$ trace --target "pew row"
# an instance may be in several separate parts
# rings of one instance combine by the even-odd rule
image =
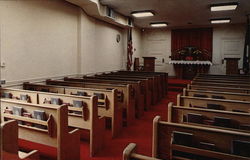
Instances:
[[[211,82],[206,83],[208,82],[205,82],[201,81],[203,82],[197,81],[191,81],[191,84],[194,85],[207,86],[211,86],[224,87],[239,88],[246,89],[250,89],[250,84],[233,83],[229,83],[217,82],[213,82],[209,83]]]
[[[201,90],[189,89],[185,89],[184,87],[183,91],[183,95],[185,96],[200,97],[208,98],[223,99],[239,100],[242,101],[250,101],[250,94],[240,93],[229,92],[215,91]]]
[[[194,78],[199,78],[197,77],[202,78],[220,78],[235,79],[235,78],[238,79],[250,79],[250,75],[237,75],[239,74],[231,75],[225,75],[211,74],[196,74],[198,75]]]
[[[2,117],[1,118],[2,122],[11,119],[17,120],[19,124],[18,125],[18,137],[21,139],[53,147],[57,148],[57,160],[63,160],[76,159],[76,160],[80,159],[80,133],[78,129],[68,132],[68,109],[66,105],[60,105],[44,104],[42,105],[26,103],[19,100],[8,99],[2,98],[0,102],[1,102],[1,113]],[[34,118],[34,112],[43,111],[45,115],[46,120],[41,120],[24,116],[20,116],[15,114],[14,108],[22,108],[25,112],[33,114],[32,115]],[[5,111],[7,110],[12,110],[13,114]]]
[[[110,122],[109,120],[110,118],[111,122],[112,137],[116,137],[121,132],[122,128],[122,105],[118,100],[118,94],[116,89],[108,90],[104,89],[84,88],[71,87],[63,86],[47,85],[31,83],[24,83],[23,85],[23,89],[28,90],[37,91],[50,92],[54,93],[52,92],[63,94],[87,96],[92,96],[96,95],[98,98],[98,115],[107,118],[106,122],[106,126],[110,126]]]
[[[125,78],[119,77],[114,77],[102,75],[97,75],[93,77],[90,77],[84,76],[83,79],[92,79],[108,80],[114,82],[132,82],[130,81],[137,82],[138,84],[137,95],[143,95],[142,99],[144,96],[144,110],[148,110],[150,108],[151,104],[151,97],[152,93],[149,89],[149,81],[148,79],[138,78],[129,78],[123,77]],[[141,102],[137,100],[137,105],[139,105],[138,102]]]
[[[142,76],[149,75],[159,75],[161,80],[161,84],[164,89],[166,92],[167,93],[168,88],[167,83],[168,77],[168,73],[164,72],[153,72],[139,71],[140,72],[136,71],[117,71],[119,72],[114,72],[120,74],[120,73],[127,74],[144,75]]]
[[[205,98],[197,97],[185,96],[181,96],[179,93],[177,96],[177,106],[186,106],[198,108],[204,108],[221,110],[239,112],[250,112],[250,102],[248,101],[231,100],[225,99],[221,99]]]
[[[156,103],[161,100],[161,98],[165,96],[167,94],[167,90],[165,90],[165,89],[167,82],[164,83],[164,81],[160,74],[144,73],[125,71],[120,71],[118,72],[113,72],[106,74],[105,73],[102,75],[110,75],[123,76],[127,76],[141,78],[149,78],[153,79],[153,87],[155,95],[154,98],[154,103]]]
[[[224,83],[229,84],[234,83],[238,83],[246,85],[249,85],[250,83],[250,78],[249,80],[241,79],[243,80],[239,79],[206,79],[198,78],[194,78],[193,81],[196,82],[211,83]]]
[[[189,89],[200,90],[215,91],[227,92],[242,93],[250,94],[250,89],[246,88],[236,88],[226,87],[210,86],[196,85],[192,85],[188,84],[187,87]]]
[[[174,106],[172,102],[171,101],[168,105],[168,122],[178,123],[189,124],[207,127],[218,128],[226,129],[244,132],[250,132],[250,113],[242,113],[229,111],[206,109],[200,108],[196,108],[185,106]]]
[[[167,122],[161,121],[161,116],[156,116],[153,121],[153,137],[152,156],[158,158],[166,160],[181,159],[189,160],[194,159],[220,159],[227,160],[231,159],[244,160],[249,160],[250,158],[249,152],[247,146],[250,142],[250,133],[239,132],[235,131],[231,131],[220,129],[203,127],[187,124],[183,124]]]
[[[0,159],[3,160],[39,160],[39,154],[37,150],[34,150],[28,153],[27,153],[20,151],[19,152],[18,141],[18,125],[17,121],[13,120],[11,120],[1,123],[1,128],[0,132],[1,138],[0,143],[1,141],[0,148]]]
[[[99,75],[95,75],[95,77],[106,78],[119,78],[128,79],[126,78],[133,79],[137,79],[141,80],[142,79],[146,79],[148,82],[148,87],[150,91],[152,96],[151,99],[151,104],[153,105],[157,103],[159,97],[156,96],[160,94],[158,89],[157,88],[157,83],[160,83],[158,82],[157,82],[155,77],[151,76],[142,76],[138,75],[122,74],[101,74]]]
[[[36,104],[46,105],[50,105],[52,104],[57,106],[64,105],[68,107],[67,112],[67,125],[70,127],[82,129],[89,131],[90,147],[90,155],[93,156],[103,147],[104,143],[104,137],[98,135],[104,133],[105,127],[105,122],[103,117],[98,117],[97,104],[97,96],[88,97],[69,95],[53,93],[40,92],[24,90],[16,89],[6,88],[1,90],[2,94],[8,94],[8,99],[13,99],[27,103]],[[26,99],[18,98],[24,96],[22,95],[26,95]],[[78,102],[80,104],[74,104]]]
[[[74,82],[63,81],[57,80],[46,80],[46,84],[48,85],[67,86],[84,88],[88,88],[105,89],[111,90],[113,89],[117,89],[118,95],[118,101],[122,104],[125,115],[125,118],[127,125],[132,125],[135,119],[135,98],[131,95],[133,95],[133,89],[132,91],[131,85],[127,84],[126,85],[122,84],[108,84],[92,83]]]
[[[131,95],[135,100],[135,116],[139,118],[140,117],[143,115],[144,109],[144,94],[140,92],[141,90],[140,91],[141,82],[139,81],[121,81],[107,80],[91,78],[70,78],[66,77],[65,76],[64,81],[77,82],[86,82],[93,83],[110,84],[120,84],[127,85],[127,84],[131,85],[131,91],[132,89]]]
[[[147,156],[141,154],[137,154],[136,151],[136,145],[135,143],[131,143],[124,149],[123,154],[123,160],[161,160],[156,158],[155,158]]]

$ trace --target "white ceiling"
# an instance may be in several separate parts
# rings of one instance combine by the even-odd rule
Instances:
[[[133,11],[148,10],[152,10],[155,12],[155,16],[146,18],[138,19],[134,19],[135,25],[139,27],[144,28],[150,27],[149,24],[151,22],[155,22],[164,21],[169,23],[169,27],[197,26],[210,25],[210,18],[231,18],[233,24],[238,23],[246,23],[246,14],[250,14],[250,0],[100,0],[101,3],[108,6],[112,8],[116,11],[126,16],[132,17],[130,13]],[[235,11],[231,11],[213,12],[210,11],[210,5],[213,4],[224,3],[228,2],[239,2],[239,5]],[[188,24],[189,21],[193,24]]]

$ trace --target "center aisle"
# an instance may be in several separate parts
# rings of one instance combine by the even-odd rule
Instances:
[[[176,103],[176,98],[177,92],[169,92],[167,98],[167,96],[158,104],[154,106],[152,110],[145,112],[144,113],[143,117],[139,119],[136,119],[134,124],[133,125],[128,127],[124,127],[121,134],[116,138],[115,139],[111,139],[111,135],[110,131],[106,131],[105,135],[99,135],[101,136],[105,136],[106,140],[104,149],[99,152],[95,157],[91,158],[89,156],[89,147],[87,143],[83,142],[81,142],[81,160],[122,160],[122,153],[124,149],[128,144],[132,142],[137,144],[137,153],[141,153],[145,155],[151,156],[152,142],[152,123],[153,119],[156,115],[160,115],[164,121],[167,117],[167,106],[169,102],[173,102]]]

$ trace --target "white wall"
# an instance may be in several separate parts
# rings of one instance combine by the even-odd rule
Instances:
[[[124,39],[126,35],[124,29],[119,28],[101,21],[91,18],[84,13],[80,8],[62,0],[36,0],[28,1],[13,0],[9,1],[0,1],[0,57],[1,62],[5,62],[6,66],[1,69],[1,79],[4,79],[8,82],[18,82],[28,80],[70,75],[79,74],[91,73],[114,70],[125,68],[124,58],[125,52]],[[117,44],[116,39],[117,34],[121,35],[121,41]]]
[[[227,56],[238,57],[242,57],[244,44],[245,26],[241,24],[236,25],[229,25],[215,26],[213,30],[213,65],[210,69],[210,74],[225,74],[225,61],[223,65],[221,60],[225,58],[224,53]],[[169,65],[168,63],[170,60],[169,56],[171,56],[171,29],[148,29],[143,32],[142,38],[143,36],[143,51],[141,56],[154,56],[158,58],[158,62],[156,59],[156,71],[163,71],[168,72],[170,76],[175,76],[173,65]],[[239,64],[239,68],[241,68],[242,60],[240,60]],[[162,63],[162,58],[165,58],[165,63]]]
[[[210,73],[213,74],[225,74],[226,72],[226,62],[222,63],[224,58],[231,57],[238,57],[242,59],[239,62],[239,68],[242,68],[242,60],[244,48],[245,33],[246,29],[245,25],[229,25],[227,26],[219,26],[214,28],[213,31],[213,57],[212,62],[213,60],[213,66],[210,67]]]
[[[124,48],[124,42],[125,30],[107,23],[88,17],[85,13],[81,11],[81,43],[80,41],[81,47],[81,73],[87,74],[88,73],[92,73],[99,72],[116,70],[124,68],[125,66],[123,59],[125,55]],[[120,35],[121,39],[120,42],[116,42],[117,35]]]
[[[78,19],[78,10],[73,6],[63,1],[47,1],[43,0],[27,1],[11,0],[13,1],[0,1],[0,12],[1,52],[1,62],[5,62],[6,66],[1,69],[1,79],[5,79],[9,82],[13,82],[21,80],[25,80],[56,76],[72,74],[77,74],[77,37],[78,33],[77,29]]]

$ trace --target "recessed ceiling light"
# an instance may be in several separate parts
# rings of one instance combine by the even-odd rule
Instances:
[[[210,22],[213,24],[217,24],[226,23],[230,23],[231,21],[231,19],[229,18],[225,18],[221,19],[210,19]]]
[[[131,13],[133,16],[137,18],[148,17],[154,16],[154,13],[151,11],[135,11]]]
[[[215,4],[210,6],[211,11],[222,11],[235,10],[237,8],[238,4],[237,2],[233,2],[231,3],[227,3]]]
[[[153,27],[166,27],[168,24],[165,22],[156,22],[154,23],[150,23],[150,26]]]

